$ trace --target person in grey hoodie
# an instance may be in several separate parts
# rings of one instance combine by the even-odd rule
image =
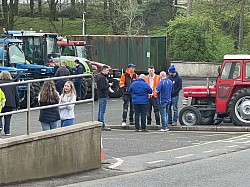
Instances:
[[[67,104],[69,105],[59,106],[59,110],[61,122],[61,127],[69,126],[74,124],[74,117],[75,119],[74,110],[74,105],[76,104]],[[59,102],[60,104],[65,103],[75,102],[76,100],[76,91],[74,85],[72,81],[67,81],[64,85],[63,91],[60,97],[60,101]]]

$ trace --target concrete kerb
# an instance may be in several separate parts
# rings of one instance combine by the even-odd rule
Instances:
[[[221,132],[250,132],[250,125],[249,127],[247,126],[223,126],[207,125],[203,125],[187,126],[183,126],[179,125],[177,126],[171,126],[169,127],[170,131],[202,131]],[[135,126],[133,125],[128,125],[125,127],[120,126],[122,125],[108,125],[106,126],[112,129],[118,129],[131,130],[135,130]],[[162,126],[152,125],[148,125],[147,128],[149,130],[159,130],[161,127]]]

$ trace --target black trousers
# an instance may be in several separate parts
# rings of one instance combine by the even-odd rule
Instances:
[[[4,131],[6,134],[10,133],[10,123],[12,115],[12,114],[8,115],[2,116],[0,118],[0,128],[3,128],[2,118],[4,118]],[[13,111],[15,109],[12,107],[6,107],[8,106],[4,107],[2,110],[2,113],[7,112]]]
[[[146,116],[147,106],[148,108],[147,104],[136,104],[134,105],[135,113],[135,128],[138,129],[140,128],[140,118],[141,120],[141,127],[142,129],[146,129]]]
[[[132,95],[130,94],[123,94],[122,98],[123,100],[123,113],[122,118],[123,118],[122,122],[126,122],[128,110],[129,105],[130,106],[129,117],[129,121],[132,122],[133,122],[134,116],[134,107],[132,103]]]
[[[155,115],[156,122],[156,125],[160,125],[160,119],[159,110],[157,102],[157,98],[153,97],[152,97],[147,101],[149,101],[148,105],[147,114],[147,125],[151,125],[152,120],[151,116],[152,110],[152,107]]]

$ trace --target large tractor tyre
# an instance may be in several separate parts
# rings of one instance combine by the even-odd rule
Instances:
[[[87,82],[84,80],[82,81],[81,90],[81,98],[82,100],[86,98],[87,94],[88,88]]]
[[[249,126],[250,124],[250,88],[244,88],[240,90],[239,90],[234,94],[233,95],[229,102],[228,109],[229,107],[229,115],[234,125],[239,126]]]
[[[185,107],[180,111],[179,116],[179,121],[181,125],[191,126],[196,125],[202,124],[201,123],[201,119],[202,117],[200,111],[196,108],[191,106],[187,106]]]
[[[21,99],[20,97],[20,93],[19,96],[20,104],[20,108],[23,109],[27,108],[27,95],[25,90],[25,93],[23,97]]]
[[[38,105],[38,97],[41,87],[39,83],[32,83],[30,86],[30,107],[32,107]],[[24,95],[20,100],[20,108],[23,109],[27,108],[27,91],[26,89]],[[20,98],[20,93],[19,96]]]
[[[215,113],[215,111],[211,111],[207,110],[209,111],[202,111],[204,110],[200,111],[202,117],[201,120],[201,124],[204,125],[213,125],[215,121],[214,119]]]
[[[120,79],[118,78],[113,78],[109,80],[109,83],[113,83],[112,87],[111,85],[111,90],[109,90],[109,97],[114,98],[118,98],[122,96],[122,92],[119,85],[120,81]]]
[[[32,107],[38,105],[38,96],[40,92],[41,88],[41,87],[40,83],[32,83],[30,87],[30,106]]]

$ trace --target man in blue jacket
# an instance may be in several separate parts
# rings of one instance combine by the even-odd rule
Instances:
[[[128,91],[128,92],[132,94],[132,102],[134,106],[135,116],[135,131],[138,132],[140,127],[139,124],[139,119],[141,115],[141,124],[142,132],[146,132],[148,131],[146,128],[146,116],[148,104],[148,94],[152,94],[152,90],[150,86],[144,81],[145,77],[145,75],[143,74],[141,74],[138,79],[138,80],[132,83]]]
[[[161,81],[159,83],[156,88],[157,93],[158,93],[157,97],[158,105],[161,117],[162,127],[159,131],[161,132],[165,132],[169,130],[168,127],[168,113],[167,111],[169,106],[171,102],[171,101],[172,81],[166,77],[166,73],[167,72],[164,71],[160,72]]]
[[[171,95],[171,103],[168,110],[168,124],[173,125],[171,126],[175,126],[177,125],[178,115],[178,109],[179,93],[182,88],[182,80],[180,76],[178,74],[174,65],[171,65],[168,70],[170,76],[168,77],[172,82],[173,83],[173,87]],[[174,113],[172,117],[172,107],[173,109],[173,113]]]

